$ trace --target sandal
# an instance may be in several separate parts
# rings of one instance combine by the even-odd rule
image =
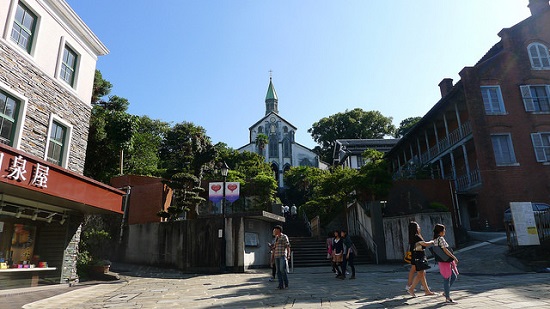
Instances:
[[[417,297],[414,292],[414,290],[412,290],[412,292],[410,287],[407,291],[413,298],[416,298]]]
[[[429,292],[425,292],[425,296],[429,296],[437,294],[432,291],[427,291]]]

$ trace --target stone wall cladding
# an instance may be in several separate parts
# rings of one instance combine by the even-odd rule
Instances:
[[[69,240],[63,256],[63,262],[61,276],[61,283],[70,283],[78,279],[77,268],[77,262],[79,250],[79,243],[81,238],[82,228],[81,224],[72,223],[68,235],[73,235],[71,239]]]
[[[83,174],[89,126],[89,120],[91,113],[91,106],[82,101],[57,81],[48,76],[31,62],[20,55],[4,42],[0,41],[0,82],[8,85],[11,89],[28,98],[28,106],[21,139],[20,149],[44,160],[50,115],[55,114],[68,123],[72,125],[72,136],[67,168],[79,174]]]

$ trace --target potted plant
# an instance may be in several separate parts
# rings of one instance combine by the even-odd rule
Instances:
[[[107,257],[109,253],[110,241],[111,238],[108,232],[102,230],[93,229],[84,232],[81,239],[80,248],[80,258],[83,269],[87,270],[91,276],[105,274],[109,271],[111,264],[110,260]]]
[[[90,271],[94,274],[104,274],[108,273],[111,265],[111,261],[104,259],[100,259],[96,260],[92,260],[90,267]]]

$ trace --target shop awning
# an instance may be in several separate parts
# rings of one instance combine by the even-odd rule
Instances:
[[[63,168],[20,151],[4,145],[0,145],[0,211],[4,214],[11,214],[14,210],[16,215],[31,216],[32,209],[40,210],[39,217],[48,216],[47,211],[54,213],[75,212],[83,214],[122,213],[122,200],[125,192]]]

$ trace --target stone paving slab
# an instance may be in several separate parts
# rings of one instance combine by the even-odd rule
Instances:
[[[408,268],[402,264],[357,265],[357,280],[342,280],[334,278],[330,266],[296,269],[289,275],[290,289],[276,290],[277,283],[268,281],[270,270],[264,269],[249,271],[245,273],[208,275],[186,274],[178,271],[135,265],[119,265],[121,280],[117,282],[100,284],[77,289],[40,300],[29,299],[23,307],[28,309],[45,308],[78,308],[89,309],[112,308],[305,308],[438,308],[447,306],[442,296],[423,296],[422,290],[417,292],[418,297],[412,298],[404,290],[407,279]],[[465,249],[456,251],[461,274],[451,290],[451,297],[459,303],[451,308],[550,308],[550,273],[528,273],[509,264],[506,255],[507,247],[498,240],[493,240]],[[431,268],[427,275],[429,285],[435,292],[442,293],[442,279],[436,266]],[[13,308],[3,306],[7,303],[2,301],[0,308]]]
[[[407,271],[369,271],[369,265],[358,267],[357,280],[345,280],[335,279],[329,268],[301,269],[289,275],[290,288],[286,290],[276,290],[276,283],[268,281],[269,271],[239,274],[206,275],[180,279],[167,279],[126,277],[127,282],[116,284],[102,284],[59,295],[23,306],[28,309],[45,308],[168,308],[316,308],[437,308],[445,305],[443,296],[420,296],[412,298],[404,290]],[[529,273],[504,276],[476,276],[460,275],[452,290],[451,295],[458,303],[452,308],[550,308],[550,274],[540,273]],[[442,293],[442,278],[437,274],[428,274],[428,281],[434,291]]]

